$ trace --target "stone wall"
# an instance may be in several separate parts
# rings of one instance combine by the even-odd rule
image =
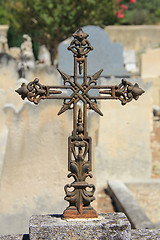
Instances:
[[[106,32],[109,34],[111,41],[115,42],[119,42],[122,43],[125,49],[133,49],[140,52],[146,50],[144,49],[160,46],[160,26],[158,25],[138,25],[136,26],[109,26],[105,27]]]

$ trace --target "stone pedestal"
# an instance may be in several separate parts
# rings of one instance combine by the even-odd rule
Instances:
[[[99,214],[98,218],[90,219],[73,219],[65,220],[67,219],[62,219],[62,215],[45,215],[31,216],[30,221],[29,232],[30,240],[38,240],[36,239],[43,240],[41,239],[49,240],[53,239],[56,240],[67,239],[78,240],[92,239],[123,240],[131,240],[131,227],[129,222],[124,213],[108,213],[106,214]]]

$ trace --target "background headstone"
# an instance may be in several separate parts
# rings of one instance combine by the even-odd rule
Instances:
[[[51,64],[51,58],[50,53],[46,47],[45,45],[41,45],[39,48],[38,59],[39,63],[44,64],[50,66]]]
[[[150,49],[145,53],[142,54],[141,59],[141,74],[142,78],[155,78],[160,77],[160,48],[155,48],[157,49]]]
[[[84,32],[88,33],[89,35],[88,40],[90,41],[91,45],[94,49],[88,56],[88,75],[92,75],[97,71],[101,69],[103,69],[101,76],[108,77],[112,76],[119,77],[125,77],[129,76],[129,75],[123,66],[123,48],[122,44],[118,43],[112,43],[109,38],[108,34],[101,28],[96,26],[87,26],[82,28]],[[69,51],[67,49],[71,40],[72,39],[68,39],[64,41],[59,45],[58,54],[58,67],[68,74],[73,75],[73,54]]]
[[[2,53],[7,52],[8,52],[8,44],[7,37],[7,33],[9,26],[7,25],[0,25],[0,52],[4,52]]]
[[[136,65],[136,55],[134,50],[125,50],[123,51],[124,63],[125,69],[129,72],[133,73],[137,73],[138,71],[138,69]]]

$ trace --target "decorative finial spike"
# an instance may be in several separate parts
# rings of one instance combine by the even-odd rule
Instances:
[[[103,71],[103,69],[101,69],[92,76],[93,80],[97,80]]]
[[[61,75],[64,81],[71,79],[69,78],[71,77],[59,69],[57,69],[58,71]]]

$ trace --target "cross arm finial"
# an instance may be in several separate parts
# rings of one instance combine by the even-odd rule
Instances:
[[[113,86],[108,86],[108,88],[110,87],[110,90],[100,90],[99,93],[103,95],[104,94],[109,95],[113,97],[113,99],[118,99],[120,100],[122,105],[124,105],[133,100],[133,99],[138,100],[139,96],[143,94],[145,92],[142,88],[141,89],[137,83],[133,84],[125,79],[122,79],[121,83],[118,85]],[[101,88],[105,88],[105,86],[101,86]],[[102,97],[102,99],[105,99],[103,96]],[[106,87],[107,89],[107,86]]]

